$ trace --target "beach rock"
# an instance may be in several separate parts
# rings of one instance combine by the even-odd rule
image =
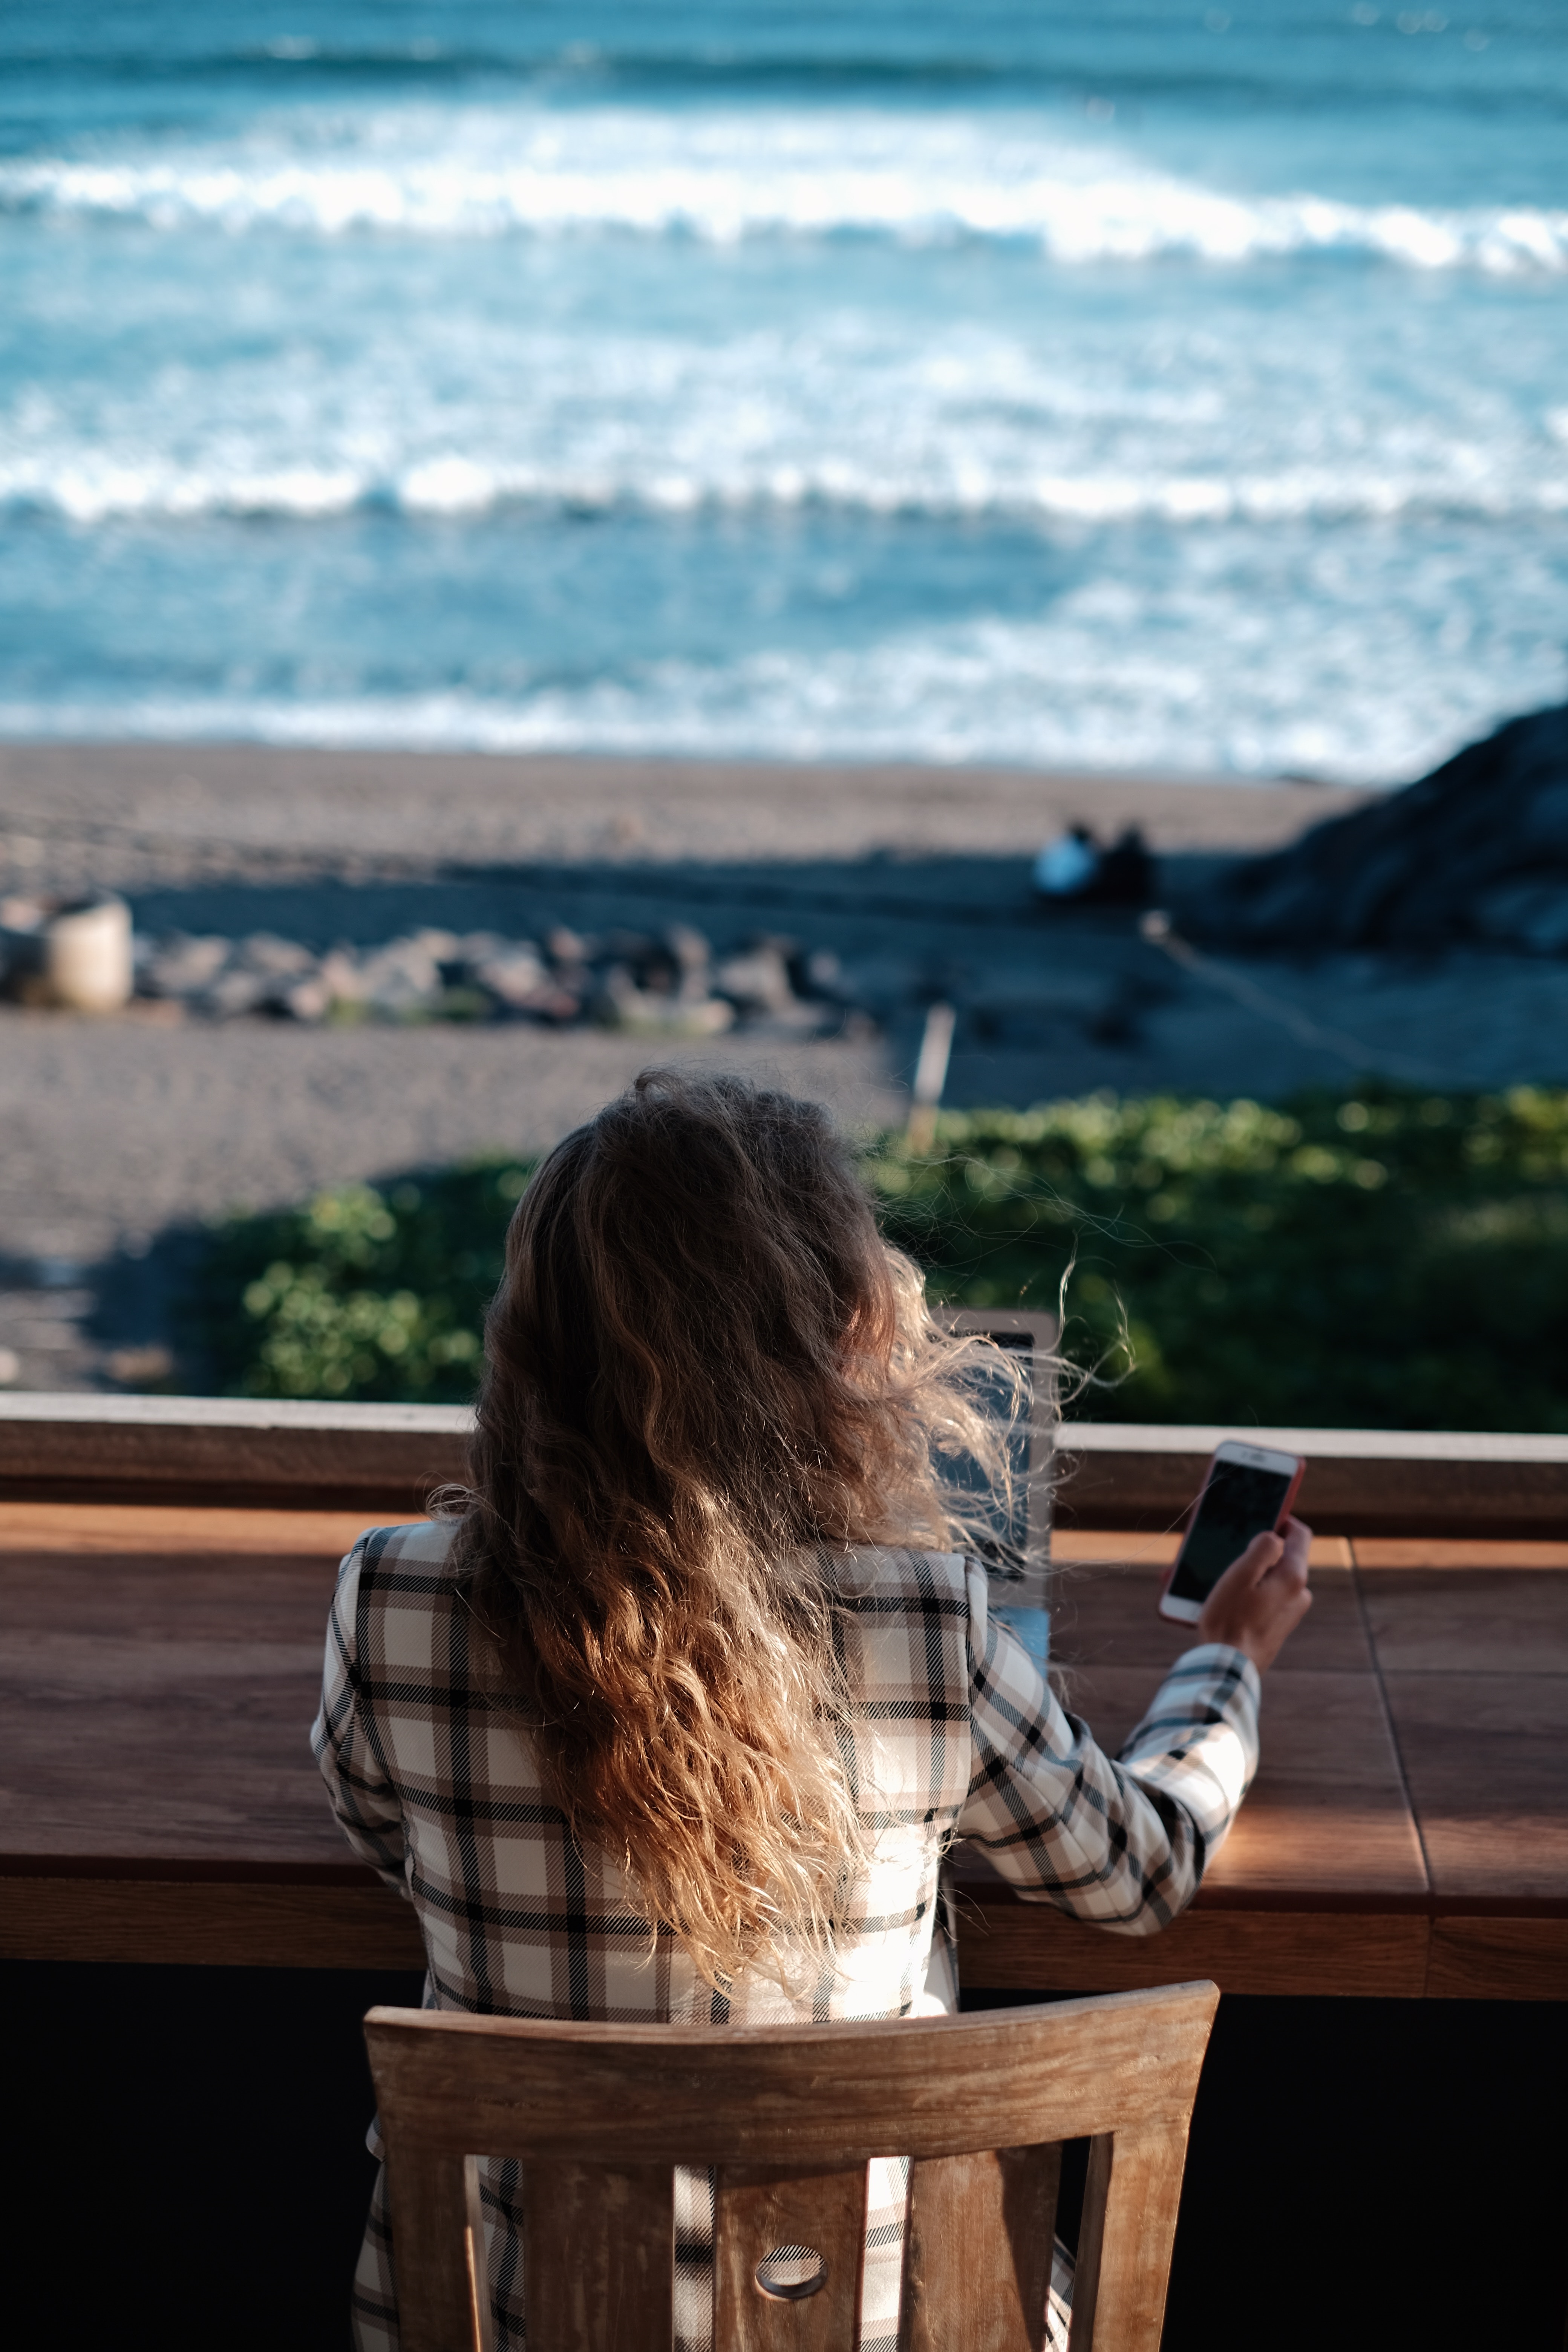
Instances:
[[[267,980],[295,978],[315,967],[316,960],[310,950],[299,943],[266,932],[248,935],[237,945],[230,961],[230,969],[254,973]]]
[[[363,985],[359,960],[351,949],[337,947],[321,959],[317,973],[330,994],[334,1007],[356,1008],[363,1003]]]
[[[456,944],[447,934],[435,942],[426,935],[417,934],[392,942],[362,961],[360,971],[362,992],[360,1001],[369,1012],[386,1018],[404,1019],[436,1011],[445,989],[440,966],[440,950]]]
[[[792,1013],[798,1005],[786,959],[778,941],[765,939],[756,940],[738,953],[721,960],[713,975],[717,991],[732,1003],[738,1013],[777,1016]]]
[[[602,973],[588,1009],[600,1026],[626,1034],[653,1036],[696,1038],[720,1034],[733,1024],[734,1007],[719,997],[692,1000],[671,989],[659,990],[640,986],[633,968],[626,962],[616,962]]]
[[[544,961],[531,941],[510,943],[501,943],[467,963],[462,976],[487,992],[499,1007],[514,1013],[532,1013],[545,1000],[560,997]]]
[[[303,974],[277,991],[270,1001],[269,1008],[293,1020],[310,1024],[318,1024],[327,1020],[334,1011],[336,1002],[331,984],[319,969]]]
[[[146,944],[145,952],[138,959],[137,983],[140,993],[153,998],[186,1000],[202,995],[229,961],[233,943],[226,938],[174,933]]]
[[[711,992],[710,980],[712,958],[710,943],[703,933],[689,925],[678,922],[666,926],[660,944],[672,961],[677,976],[677,992],[689,1003],[706,1000]]]
[[[1315,827],[1288,850],[1240,862],[1182,913],[1183,926],[1199,939],[1259,950],[1388,947],[1433,951],[1466,943],[1544,955],[1568,954],[1568,704],[1511,720],[1419,781],[1381,801]]]
[[[865,1021],[856,992],[829,951],[803,958],[795,941],[755,936],[715,970],[712,944],[699,929],[677,922],[656,933],[624,930],[590,937],[556,926],[543,941],[426,929],[369,949],[340,944],[324,954],[267,932],[235,940],[170,934],[140,946],[139,985],[143,995],[174,1002],[210,1020],[270,1016],[313,1025],[336,1019],[392,1021],[521,1019],[559,1025],[590,1019],[605,1028],[652,1037],[699,1038],[721,1034],[738,1021],[782,1037],[813,1035]]]
[[[192,1008],[213,1019],[225,1020],[256,1013],[265,1008],[271,991],[268,975],[237,964],[221,971],[209,986],[195,994]]]
[[[711,992],[711,949],[705,936],[689,926],[675,923],[658,935],[613,930],[591,944],[596,959],[609,959],[600,965],[586,998],[589,1013],[602,1026],[631,1034],[693,1038],[719,1034],[734,1024],[735,1006]]]
[[[546,953],[557,972],[584,969],[595,960],[598,943],[564,925],[554,925],[546,932],[544,941]]]

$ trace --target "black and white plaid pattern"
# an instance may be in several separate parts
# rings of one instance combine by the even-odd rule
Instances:
[[[1256,1767],[1258,1676],[1241,1652],[1215,1644],[1181,1657],[1118,1760],[1102,1754],[1084,1725],[1064,1711],[1011,1630],[988,1613],[984,1571],[957,1556],[868,1549],[823,1564],[837,1588],[852,1706],[853,1771],[873,1861],[853,1894],[834,1960],[794,1998],[760,1975],[715,1995],[668,1930],[651,1931],[606,1855],[579,1851],[544,1792],[518,1717],[486,1681],[473,1619],[449,1570],[449,1523],[370,1531],[344,1560],[329,1628],[322,1702],[311,1740],[350,1845],[415,1903],[429,1963],[426,2005],[473,2012],[582,2020],[763,2024],[936,2013],[956,2005],[953,1956],[938,1917],[938,1864],[955,1835],[976,1841],[1025,1899],[1045,1901],[1117,1934],[1155,1933],[1189,1902],[1237,1810]],[[904,2168],[891,2161],[872,2168],[861,2352],[891,2352],[897,2335]],[[677,2342],[683,2352],[711,2343],[711,2190],[703,2174],[677,2175]],[[524,2325],[516,2166],[495,2158],[481,2169],[498,2352],[522,2352]],[[354,2336],[361,2352],[397,2352],[384,2179],[376,2193],[354,2290]]]

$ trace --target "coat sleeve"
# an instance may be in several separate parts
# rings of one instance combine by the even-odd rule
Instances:
[[[403,1817],[397,1795],[375,1741],[374,1722],[365,1701],[359,1656],[359,1591],[365,1541],[363,1538],[342,1563],[328,1628],[321,1707],[311,1731],[311,1745],[325,1780],[334,1813],[353,1852],[406,1896]]]
[[[1065,1710],[1010,1628],[988,1612],[984,1572],[972,1565],[968,1572],[973,1776],[956,1833],[977,1843],[1023,1899],[1046,1902],[1115,1933],[1155,1933],[1185,1908],[1228,1831],[1256,1769],[1260,1682],[1253,1662],[1227,1644],[1199,1644],[1177,1660],[1118,1759],[1107,1757],[1084,1724]]]

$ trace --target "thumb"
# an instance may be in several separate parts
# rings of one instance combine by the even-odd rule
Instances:
[[[1258,1585],[1280,1559],[1285,1549],[1283,1539],[1274,1531],[1265,1531],[1253,1538],[1246,1549],[1227,1569],[1219,1581],[1233,1591],[1247,1590]]]

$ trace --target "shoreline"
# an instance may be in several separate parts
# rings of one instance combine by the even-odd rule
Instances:
[[[81,878],[122,889],[226,874],[363,875],[552,862],[615,866],[683,863],[1032,856],[1048,836],[1077,822],[1109,835],[1139,824],[1156,855],[1215,854],[1277,847],[1313,824],[1377,796],[1370,788],[1091,771],[900,763],[850,763],[284,748],[247,743],[48,741],[0,743],[0,887],[71,887]]]

